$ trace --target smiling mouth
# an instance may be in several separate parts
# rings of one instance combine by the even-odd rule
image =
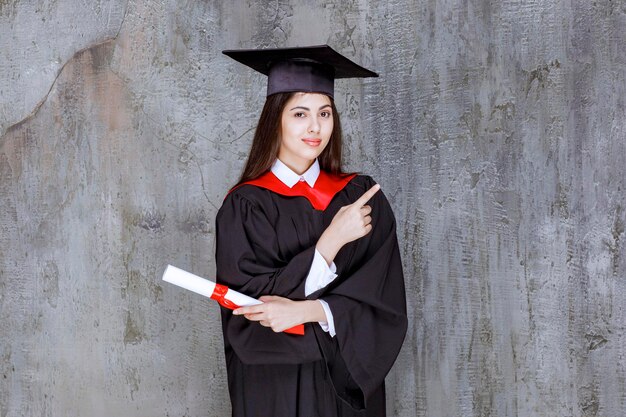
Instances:
[[[316,147],[320,145],[322,141],[320,140],[322,139],[302,139],[302,141],[311,146]]]

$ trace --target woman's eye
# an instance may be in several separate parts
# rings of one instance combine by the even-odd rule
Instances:
[[[328,118],[332,116],[330,112],[326,111],[325,111],[320,114],[322,118]]]
[[[295,117],[300,118],[305,117],[305,114],[302,112],[298,112],[294,114]]]

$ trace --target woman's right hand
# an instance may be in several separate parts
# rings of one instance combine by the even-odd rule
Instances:
[[[380,188],[380,184],[375,184],[353,203],[349,205],[341,207],[334,217],[330,224],[322,234],[316,246],[317,249],[327,262],[331,264],[339,250],[346,244],[367,235],[372,229],[371,218],[370,214],[372,209],[366,204]]]

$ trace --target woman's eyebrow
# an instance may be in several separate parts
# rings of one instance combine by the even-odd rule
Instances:
[[[301,109],[306,111],[310,111],[310,108],[302,106],[298,106],[291,108],[290,111],[296,110],[297,109]],[[326,104],[322,106],[318,109],[321,110],[325,108],[330,107],[332,106],[330,104]]]

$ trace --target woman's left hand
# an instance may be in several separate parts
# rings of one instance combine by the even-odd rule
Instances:
[[[262,304],[244,307],[240,307],[232,312],[236,315],[244,315],[245,318],[252,321],[258,321],[262,326],[269,327],[275,332],[281,332],[297,325],[311,321],[325,321],[325,316],[324,311],[319,302],[310,300],[300,301],[295,301],[279,296],[263,296],[258,299],[264,303]]]

